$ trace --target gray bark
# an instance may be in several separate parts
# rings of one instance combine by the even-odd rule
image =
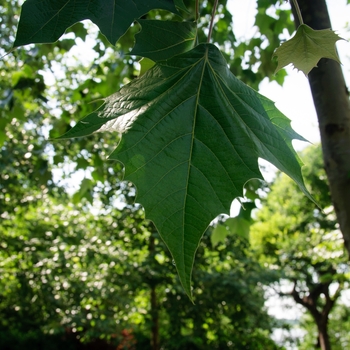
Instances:
[[[343,237],[346,248],[350,256],[350,111],[349,94],[340,65],[336,61],[322,58],[318,63],[318,67],[313,69],[309,74],[309,82],[317,114],[319,124],[325,168],[329,183],[332,200]],[[322,29],[331,28],[331,24],[325,0],[297,0],[302,13],[304,23],[317,30]],[[300,25],[296,16],[294,16],[296,25]]]

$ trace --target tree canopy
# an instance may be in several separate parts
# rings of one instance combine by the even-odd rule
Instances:
[[[165,1],[122,5],[116,0],[107,6],[96,1],[90,4],[77,4],[64,0],[54,3],[31,0],[23,4],[14,46],[40,42],[52,42],[58,39],[64,31],[78,21],[89,19],[97,25],[102,33],[111,44],[115,44],[126,32],[136,18],[141,32],[136,35],[136,45],[130,53],[152,60],[156,63],[146,73],[122,87],[117,93],[104,98],[104,104],[76,125],[62,137],[79,137],[99,131],[119,132],[123,136],[111,158],[119,161],[125,166],[125,178],[137,185],[136,199],[146,209],[146,216],[152,220],[172,254],[182,283],[187,293],[191,298],[191,274],[195,253],[202,235],[209,223],[220,213],[228,213],[232,199],[243,196],[243,185],[252,178],[262,178],[258,164],[259,157],[269,161],[294,179],[304,193],[312,199],[304,185],[297,156],[291,144],[292,139],[303,139],[290,128],[288,119],[276,109],[272,101],[262,97],[234,76],[228,68],[225,58],[214,45],[210,44],[218,2],[213,2],[211,14],[208,18],[209,28],[204,31],[202,19],[209,6],[201,13],[202,4],[196,0],[194,8],[188,9],[182,1]],[[322,43],[323,52],[317,45],[310,49],[316,61],[324,55],[339,37],[334,36],[328,42],[323,34],[310,29],[297,32],[297,36],[310,43],[310,35]],[[279,61],[278,70],[289,62],[283,63],[287,51],[285,42],[276,54]],[[295,55],[294,64],[306,60],[300,55]],[[160,11],[158,16],[147,15],[151,11]],[[169,35],[161,40],[159,34],[164,31]],[[170,11],[168,15],[162,15],[162,10]],[[205,35],[207,43],[201,43]]]
[[[282,279],[289,281],[290,287],[290,292],[287,296],[292,297],[299,304],[305,307],[312,317],[317,329],[320,347],[324,349],[330,349],[330,343],[328,327],[328,321],[342,292],[350,287],[348,283],[350,269],[332,204],[324,171],[320,146],[310,146],[303,151],[302,156],[306,163],[304,170],[304,179],[315,199],[325,209],[321,210],[315,205],[311,206],[309,201],[300,193],[294,183],[285,175],[279,174],[271,187],[270,191],[262,202],[262,208],[258,211],[255,222],[251,227],[251,241],[260,256],[261,261],[272,268],[280,271]],[[333,338],[334,346],[338,341]]]

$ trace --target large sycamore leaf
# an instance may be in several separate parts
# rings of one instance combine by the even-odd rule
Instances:
[[[299,27],[294,37],[284,43],[275,51],[274,56],[276,56],[278,61],[278,65],[275,72],[276,72],[291,63],[299,70],[303,71],[306,76],[310,72],[312,68],[317,67],[317,64],[321,58],[329,58],[335,60],[340,63],[335,46],[336,41],[343,39],[338,36],[335,32],[329,29],[319,30],[314,30],[305,24],[299,25]]]
[[[146,57],[154,61],[159,61],[168,59],[174,56],[190,50],[194,45],[196,34],[196,28],[197,26],[195,22],[182,22],[170,21],[148,20],[143,20],[139,19],[138,21],[143,29],[136,35],[136,42],[134,47],[130,54]]]
[[[153,9],[162,9],[177,13],[176,5],[184,8],[183,2],[179,0],[168,0],[71,0],[26,0],[22,6],[22,10],[14,47],[25,45],[31,43],[45,43],[57,41],[64,31],[78,21],[89,19],[96,24],[109,41],[113,44],[125,33],[133,21]]]
[[[105,103],[95,112],[89,115],[62,137],[83,136],[96,131],[117,131],[123,134],[119,145],[109,158],[120,160],[125,165],[125,177],[137,186],[137,201],[144,206],[147,217],[153,221],[172,254],[181,281],[187,293],[191,298],[191,274],[195,253],[202,235],[211,221],[220,213],[229,213],[232,199],[243,196],[243,186],[249,179],[256,178],[262,179],[258,164],[258,157],[266,159],[293,178],[304,192],[309,195],[303,183],[300,166],[296,154],[290,145],[291,136],[300,137],[291,130],[289,120],[276,110],[272,102],[263,97],[240,81],[232,74],[219,50],[212,44],[201,44],[190,51],[158,63],[141,77],[124,86],[120,91],[105,99]]]

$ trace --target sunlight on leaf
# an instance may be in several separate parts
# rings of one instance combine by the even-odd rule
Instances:
[[[327,58],[332,59],[340,63],[335,45],[336,41],[343,39],[329,29],[319,30],[315,30],[304,24],[300,25],[294,37],[282,44],[274,53],[274,57],[277,57],[278,63],[275,73],[287,65],[292,63],[297,69],[302,71],[306,75],[315,67],[321,58]]]

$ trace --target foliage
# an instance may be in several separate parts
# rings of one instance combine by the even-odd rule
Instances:
[[[261,262],[280,272],[281,278],[290,282],[290,292],[286,296],[293,296],[295,300],[305,306],[302,299],[307,298],[313,298],[315,309],[308,308],[314,318],[314,323],[318,321],[317,317],[323,315],[327,317],[327,312],[333,315],[332,306],[340,296],[341,291],[348,289],[349,266],[336,220],[323,167],[320,147],[310,146],[303,153],[303,157],[307,162],[304,171],[304,178],[317,202],[324,208],[323,212],[315,205],[310,205],[309,201],[297,191],[295,184],[283,174],[279,174],[271,187],[271,190],[263,200],[262,207],[256,215],[256,221],[251,227],[251,241],[260,257]]]
[[[122,164],[104,160],[121,139],[114,133],[94,134],[84,138],[54,142],[46,137],[56,138],[69,130],[82,115],[89,115],[99,107],[99,101],[127,84],[138,75],[138,57],[126,55],[133,44],[135,33],[141,28],[135,23],[113,48],[103,34],[93,32],[88,24],[75,23],[57,43],[18,48],[1,60],[0,105],[1,182],[0,187],[1,236],[4,242],[1,251],[1,286],[0,309],[2,324],[1,340],[11,333],[10,343],[22,338],[21,348],[44,332],[53,332],[60,340],[64,325],[76,337],[86,341],[99,337],[118,343],[123,341],[123,331],[135,335],[140,348],[147,349],[152,327],[150,292],[156,290],[161,342],[168,348],[227,348],[277,348],[270,339],[271,323],[263,308],[263,283],[271,282],[274,277],[259,265],[249,251],[249,246],[244,237],[234,236],[222,237],[212,246],[209,242],[210,230],[206,231],[198,249],[193,275],[195,305],[190,304],[178,282],[172,260],[152,225],[144,220],[140,207],[131,205],[135,197],[135,191],[130,182],[122,182]],[[255,87],[266,75],[282,84],[285,72],[271,76],[276,67],[271,58],[274,50],[283,38],[284,29],[293,32],[290,10],[280,9],[281,1],[259,0],[256,21],[259,30],[251,40],[238,40],[231,31],[231,15],[223,2],[218,8],[212,39],[228,63],[230,71],[243,81]],[[138,19],[143,30],[136,36],[135,54],[147,56],[144,44],[155,32],[167,29],[174,35],[175,49],[169,49],[167,44],[160,47],[164,55],[157,67],[164,65],[162,60],[191,49],[194,43],[193,19],[194,3],[187,1],[188,13],[181,12],[184,21],[172,13],[155,9]],[[1,54],[10,48],[19,11],[17,2],[8,1],[0,4]],[[195,30],[198,42],[205,41],[212,5],[201,6]],[[296,136],[289,128],[289,122],[275,110],[270,116],[272,102],[254,93],[258,97],[270,120],[282,122],[281,132],[289,130],[289,139]],[[77,44],[88,43],[91,37],[95,40],[89,64],[77,51]],[[69,188],[72,174],[80,174],[80,190]],[[236,220],[230,220],[225,227],[226,231],[240,227]],[[172,21],[157,21],[158,29],[151,28],[156,17]],[[152,237],[155,242],[155,252],[149,248]],[[266,10],[273,10],[273,16],[266,15]],[[27,0],[28,6],[39,2]],[[179,41],[175,33],[181,33]],[[151,61],[148,69],[155,63]]]
[[[220,242],[224,243],[227,236],[232,234],[237,235],[242,238],[248,241],[250,240],[249,234],[250,232],[250,227],[253,222],[252,216],[252,212],[256,207],[256,200],[260,199],[260,195],[259,192],[264,192],[265,183],[257,179],[248,182],[245,186],[245,193],[244,193],[246,200],[241,203],[241,207],[238,215],[234,217],[227,218],[226,220],[222,220],[215,226],[211,235],[211,241],[213,246],[215,246]]]
[[[160,343],[168,348],[236,348],[276,348],[270,337],[272,324],[263,307],[263,290],[261,284],[271,280],[269,273],[262,269],[250,253],[245,241],[232,237],[213,248],[210,243],[210,231],[206,232],[198,251],[198,262],[194,271],[195,289],[195,305],[190,303],[179,283],[171,258],[153,226],[144,219],[142,209],[132,204],[136,193],[130,183],[121,181],[121,165],[104,161],[116,141],[115,134],[95,134],[85,138],[55,142],[46,136],[56,137],[66,132],[76,115],[92,113],[99,102],[88,103],[111,93],[132,78],[136,71],[133,60],[122,53],[133,39],[133,33],[126,33],[118,47],[120,55],[108,49],[108,43],[100,34],[89,33],[96,38],[93,64],[71,60],[76,54],[76,42],[88,41],[89,25],[76,24],[60,43],[20,48],[0,62],[3,75],[2,86],[12,97],[2,99],[1,120],[5,120],[1,151],[1,171],[0,194],[2,248],[0,252],[1,267],[0,326],[0,347],[21,348],[42,347],[46,349],[77,347],[76,339],[89,344],[96,338],[102,338],[111,343],[122,345],[125,332],[131,330],[140,350],[149,348],[152,325],[150,292],[156,290],[159,321]],[[34,81],[17,89],[11,77],[26,75]],[[71,187],[71,175],[82,174],[80,188]],[[1,19],[12,21],[16,3],[8,4],[7,15]],[[155,241],[155,251],[151,252],[149,247],[152,236]],[[36,83],[44,82],[37,94]],[[250,299],[245,299],[246,292],[251,294]]]
[[[1,255],[1,297],[0,310],[2,331],[11,334],[18,333],[26,335],[43,333],[61,335],[64,329],[70,330],[85,342],[101,336],[115,343],[122,341],[122,330],[132,329],[140,349],[147,349],[151,325],[149,296],[152,288],[157,288],[157,306],[160,322],[160,343],[169,349],[196,348],[200,349],[213,348],[276,348],[269,338],[270,321],[263,308],[264,301],[261,283],[270,281],[273,277],[263,270],[250,253],[245,240],[232,236],[215,248],[211,248],[209,231],[205,236],[198,251],[198,262],[194,270],[195,292],[195,305],[189,303],[175,273],[171,256],[165,253],[164,246],[151,224],[144,220],[141,210],[129,207],[106,214],[93,215],[90,211],[65,201],[62,195],[57,199],[44,194],[41,199],[27,206],[17,207],[15,211],[2,216],[1,234],[3,238]],[[154,251],[144,243],[153,237],[155,242]]]
[[[195,253],[202,235],[209,223],[220,213],[228,212],[230,203],[235,197],[242,196],[244,183],[254,177],[262,178],[256,162],[259,156],[271,162],[291,176],[308,196],[300,172],[300,165],[291,144],[291,138],[301,138],[291,130],[285,117],[267,99],[262,99],[233,76],[219,51],[209,44],[201,44],[192,49],[193,43],[199,40],[189,22],[181,22],[177,20],[152,22],[140,20],[141,26],[134,52],[159,62],[145,74],[128,84],[110,98],[95,112],[82,121],[65,136],[79,136],[96,131],[117,131],[124,134],[119,147],[111,156],[125,164],[126,178],[134,182],[137,188],[138,200],[145,208],[147,217],[153,220],[173,256],[182,283],[187,293],[191,298],[191,274]],[[186,9],[181,1],[148,2],[147,5],[128,2],[122,9],[118,0],[111,2],[108,6],[97,1],[90,5],[61,1],[54,4],[32,0],[24,3],[14,46],[35,42],[54,41],[74,22],[88,18],[95,22],[110,42],[114,43],[127,30],[134,18],[138,18],[153,9],[164,9],[180,15],[176,8],[181,9],[186,20]],[[215,3],[210,21],[208,42],[210,41],[217,2]],[[197,1],[193,17],[199,30],[200,24]],[[220,172],[208,173],[214,161]],[[227,156],[228,145],[232,156],[223,163],[223,155]],[[171,33],[168,40],[158,34],[164,32]],[[229,140],[220,145],[214,144],[220,139]],[[279,118],[271,121],[277,113]],[[63,14],[68,11],[69,17]]]
[[[77,2],[68,0],[61,0],[53,2],[49,1],[27,0],[22,6],[22,12],[18,27],[18,33],[13,47],[24,45],[31,43],[39,43],[54,42],[59,39],[66,29],[70,27],[77,22],[87,19],[89,19],[99,27],[101,31],[112,44],[115,44],[127,30],[136,18],[140,17],[154,8],[168,10],[177,13],[175,5],[172,1],[162,0],[149,0],[146,4],[143,0],[129,1],[114,0],[107,4],[103,1],[83,2]],[[181,4],[181,0],[176,2]]]

